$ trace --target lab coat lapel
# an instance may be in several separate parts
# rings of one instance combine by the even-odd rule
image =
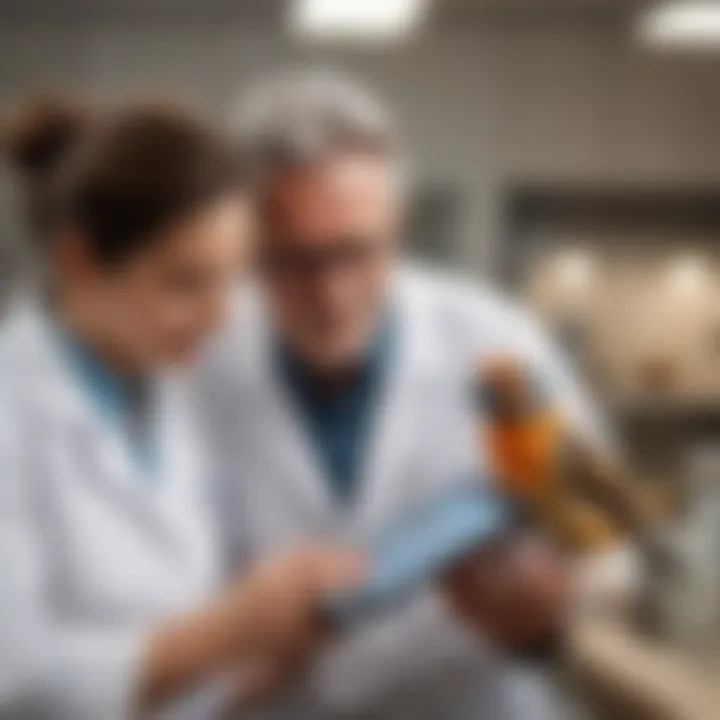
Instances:
[[[95,483],[97,492],[104,492],[111,496],[114,503],[132,517],[139,527],[171,556],[184,557],[177,540],[181,535],[178,528],[176,499],[183,490],[181,486],[185,481],[184,476],[176,475],[181,466],[179,459],[173,459],[169,450],[181,453],[183,447],[171,439],[175,432],[175,428],[164,426],[157,441],[159,445],[156,474],[151,476],[150,471],[140,467],[122,435],[100,419],[92,417],[93,408],[86,408],[85,415],[81,422],[84,435],[83,446],[88,447],[91,454],[89,460],[92,464],[91,473],[87,473],[88,480]],[[173,424],[173,415],[159,406],[157,411],[163,414],[162,423]],[[158,398],[157,402],[165,402],[164,398]]]
[[[63,435],[67,432],[68,447],[75,448],[73,461],[83,464],[84,468],[78,468],[77,478],[90,484],[93,492],[105,493],[116,506],[132,516],[137,525],[170,552],[176,553],[178,532],[176,513],[177,508],[173,501],[179,491],[177,485],[188,472],[178,477],[178,463],[168,466],[169,452],[159,459],[159,476],[153,479],[138,465],[129,445],[123,436],[85,394],[69,366],[65,363],[53,342],[52,331],[40,306],[30,308],[26,319],[28,338],[35,345],[37,362],[41,365],[41,373],[37,375],[44,378],[43,387],[36,390],[47,397]],[[157,407],[161,417],[161,425],[169,424],[166,433],[176,433],[172,425],[177,414],[163,405],[168,402],[164,390],[157,398]],[[179,454],[184,444],[166,437],[161,444]]]
[[[29,305],[23,321],[26,333],[25,341],[31,343],[38,367],[34,368],[36,377],[42,378],[42,387],[36,389],[40,402],[47,402],[62,434],[68,433],[69,447],[75,447],[78,458],[89,464],[91,472],[86,474],[91,482],[98,486],[110,486],[133,495],[134,485],[138,484],[137,471],[133,468],[129,451],[120,434],[110,421],[87,396],[70,366],[64,359],[62,352],[53,337],[55,331],[40,305]]]
[[[253,313],[253,321],[258,324],[243,337],[252,338],[253,346],[244,348],[251,358],[255,382],[257,408],[247,412],[257,420],[256,444],[273,453],[271,465],[283,464],[277,475],[286,486],[285,490],[290,502],[309,521],[311,527],[362,533],[407,500],[408,484],[415,480],[409,467],[415,455],[411,444],[417,441],[417,428],[423,416],[428,378],[431,382],[438,352],[428,336],[421,299],[414,296],[402,273],[397,274],[390,297],[391,311],[396,315],[397,339],[368,435],[368,445],[355,504],[346,506],[336,501],[329,481],[287,389],[279,382],[273,367],[270,324],[265,311]]]
[[[169,379],[158,379],[154,394],[153,405],[158,433],[155,439],[157,455],[154,470],[139,465],[130,448],[119,434],[111,429],[100,433],[97,424],[93,458],[96,467],[99,490],[112,494],[114,501],[126,511],[169,560],[186,570],[207,570],[212,559],[212,545],[208,543],[208,501],[203,484],[207,479],[202,472],[197,436],[187,424],[187,414],[182,405],[176,381]]]
[[[412,444],[418,441],[418,430],[425,407],[425,386],[436,358],[436,351],[427,335],[421,307],[410,294],[399,276],[395,287],[392,300],[397,319],[396,347],[369,435],[369,443],[357,511],[357,521],[362,529],[382,521],[398,505],[405,505],[409,491],[408,484],[413,482],[410,469],[414,455]]]
[[[288,497],[308,519],[319,527],[325,526],[337,508],[332,495],[331,488],[298,410],[289,391],[278,378],[272,354],[272,336],[265,308],[261,307],[255,317],[257,324],[253,337],[253,347],[249,349],[256,390],[256,403],[255,414],[262,437],[257,437],[257,443],[267,453],[272,453],[272,464],[283,463],[277,474],[285,484]],[[282,453],[276,450],[282,446]]]
[[[158,440],[158,460],[157,477],[148,480],[158,483],[155,509],[159,516],[168,544],[184,562],[189,563],[198,570],[210,568],[213,573],[214,544],[218,541],[214,534],[209,532],[210,497],[208,462],[201,444],[199,431],[193,424],[186,406],[187,399],[183,390],[186,381],[181,378],[164,378],[158,382],[156,407],[161,416],[157,420],[157,425],[160,429]]]

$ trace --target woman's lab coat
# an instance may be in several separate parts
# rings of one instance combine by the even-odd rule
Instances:
[[[150,628],[162,618],[200,603],[216,581],[217,559],[199,471],[197,440],[187,423],[183,402],[169,380],[158,390],[159,446],[158,475],[149,478],[118,432],[86,396],[65,361],[40,310],[31,304],[12,313],[0,338],[0,717],[18,720],[125,720],[130,717],[138,670]]]
[[[595,432],[592,416],[583,398],[535,325],[512,306],[468,282],[438,276],[415,268],[401,268],[394,277],[391,300],[398,333],[395,356],[376,410],[358,498],[352,507],[344,507],[332,498],[331,484],[316,457],[307,431],[273,372],[270,351],[273,332],[259,291],[242,296],[236,321],[210,353],[198,376],[198,394],[209,435],[215,442],[219,504],[223,511],[229,555],[238,562],[299,541],[322,537],[341,540],[367,537],[424,497],[465,480],[471,468],[482,466],[472,408],[471,374],[482,358],[505,352],[526,358],[539,372],[569,415]],[[450,618],[436,595],[427,591],[389,617],[334,645],[308,683],[304,700],[293,699],[288,718],[367,717],[398,720],[430,718],[500,717],[488,709],[485,688],[503,686],[480,644]]]

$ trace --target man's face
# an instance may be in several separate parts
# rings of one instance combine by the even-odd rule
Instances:
[[[360,154],[336,155],[321,165],[304,167],[289,171],[276,179],[266,198],[261,231],[261,260],[274,317],[283,338],[299,356],[319,369],[339,369],[357,361],[365,351],[373,333],[387,296],[389,268],[395,251],[399,216],[398,198],[391,166],[386,159]]]

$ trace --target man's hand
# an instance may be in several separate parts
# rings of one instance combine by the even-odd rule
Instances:
[[[548,546],[533,538],[522,538],[506,541],[480,551],[462,561],[446,577],[443,587],[452,607],[471,628],[506,650],[521,653],[531,651],[558,636],[564,626],[570,595],[568,575],[562,561]]]

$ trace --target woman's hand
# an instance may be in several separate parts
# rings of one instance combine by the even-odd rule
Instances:
[[[243,616],[241,624],[252,632],[244,638],[239,659],[236,690],[229,702],[228,718],[238,711],[261,703],[280,690],[301,672],[307,660],[327,636],[329,630],[322,614],[322,603],[335,591],[346,589],[360,581],[364,563],[353,553],[317,548],[306,549],[277,557],[258,564],[236,587],[238,609]]]
[[[352,551],[336,550],[318,547],[305,549],[278,556],[260,563],[239,581],[231,593],[229,601],[236,604],[239,639],[244,651],[250,651],[279,660],[304,654],[322,640],[328,630],[321,612],[323,602],[335,592],[349,588],[361,581],[364,565],[362,558]]]
[[[363,562],[354,552],[319,548],[311,548],[280,556],[261,563],[240,579],[221,597],[202,610],[168,621],[150,637],[140,674],[136,705],[139,716],[153,712],[173,698],[219,671],[240,667],[250,669],[267,667],[272,674],[286,674],[290,668],[297,668],[318,645],[326,634],[321,611],[323,601],[334,591],[349,587],[360,580],[363,570]]]

